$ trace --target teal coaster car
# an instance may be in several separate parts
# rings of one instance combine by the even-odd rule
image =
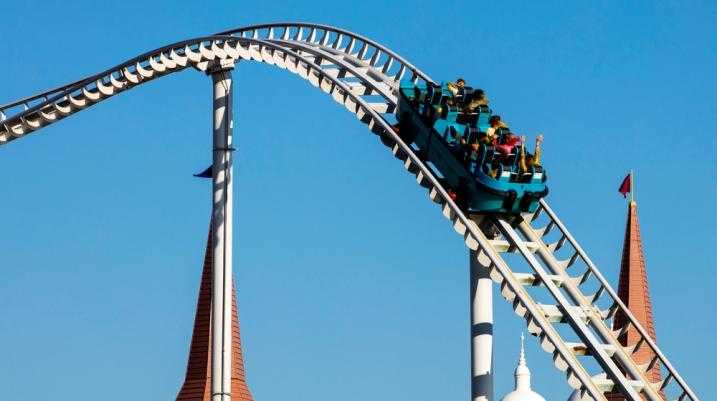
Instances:
[[[421,157],[432,164],[442,177],[442,182],[456,197],[456,201],[463,210],[472,214],[482,214],[493,213],[515,215],[525,212],[533,212],[537,209],[539,199],[547,195],[546,174],[539,165],[522,172],[519,166],[518,147],[511,154],[500,154],[495,143],[481,143],[477,152],[466,152],[466,143],[482,136],[488,131],[492,111],[485,105],[476,107],[473,112],[466,112],[460,105],[473,89],[467,87],[456,96],[445,83],[440,86],[416,84],[410,81],[402,81],[400,86],[397,115],[400,136],[408,143],[414,143],[419,149]]]

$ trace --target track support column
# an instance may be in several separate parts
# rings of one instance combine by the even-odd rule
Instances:
[[[232,132],[233,128],[232,99],[232,72],[234,62],[214,62],[207,66],[206,73],[211,76],[213,83],[213,191],[212,226],[213,258],[211,328],[212,353],[211,358],[211,387],[212,401],[231,401],[232,353],[232,304],[233,278],[232,255],[232,218],[233,214],[232,187],[232,153],[233,149]]]
[[[475,251],[470,251],[469,255],[470,263],[470,300],[471,334],[471,401],[493,401],[493,288],[493,284],[488,272],[488,267],[481,264]]]

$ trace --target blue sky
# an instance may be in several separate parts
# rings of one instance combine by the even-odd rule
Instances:
[[[331,1],[198,4],[194,2],[15,2],[4,4],[0,30],[0,104],[100,71],[142,52],[180,40],[255,23],[288,20],[319,22],[351,29],[387,45],[439,81],[462,76],[488,92],[494,109],[521,132],[546,134],[544,163],[550,173],[550,203],[608,277],[615,283],[627,205],[615,190],[629,168],[637,170],[637,193],[659,344],[702,399],[715,399],[717,393],[707,374],[714,366],[713,259],[716,135],[717,5],[706,2],[434,2],[397,0],[337,6]],[[250,385],[257,400],[459,400],[468,398],[467,255],[461,240],[414,181],[369,132],[341,107],[297,77],[265,65],[242,63],[236,68],[236,270],[242,329]],[[97,400],[172,401],[183,379],[210,208],[208,183],[190,176],[209,164],[211,80],[192,70],[144,85],[0,149],[0,198],[5,209],[0,225],[0,401]],[[511,390],[522,323],[498,297],[496,301],[496,396]],[[529,339],[527,352],[535,387],[549,400],[566,399],[569,388],[536,343]]]

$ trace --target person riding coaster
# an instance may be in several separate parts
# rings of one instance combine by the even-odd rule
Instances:
[[[506,213],[511,214],[533,211],[537,208],[537,200],[546,195],[545,176],[540,165],[540,137],[536,146],[535,154],[529,154],[525,148],[525,140],[512,132],[499,116],[492,115],[485,92],[466,86],[464,80],[460,79],[455,82],[439,85],[416,83],[406,80],[401,82],[397,114],[400,137],[418,148],[421,156],[440,173],[442,183],[461,207],[471,213]]]

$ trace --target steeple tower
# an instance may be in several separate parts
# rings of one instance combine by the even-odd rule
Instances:
[[[639,323],[643,326],[651,338],[656,342],[656,335],[642,243],[636,203],[633,197],[629,203],[619,279],[618,292],[619,296]],[[618,339],[623,346],[631,346],[636,344],[640,337],[635,328],[631,327]],[[638,364],[648,363],[652,356],[648,347],[641,347],[634,356],[635,360]],[[659,363],[654,365],[647,373],[648,381],[657,382],[661,380]],[[624,313],[618,312],[613,320],[613,329],[618,329],[624,326],[628,320]],[[626,399],[620,392],[606,394],[609,401],[620,401]]]
[[[212,282],[213,261],[211,235],[212,229],[207,242],[194,326],[185,381],[175,401],[211,401],[211,316]],[[231,387],[232,401],[253,401],[246,379],[240,337],[236,298],[236,292],[233,290],[232,305],[232,350],[232,382]]]

